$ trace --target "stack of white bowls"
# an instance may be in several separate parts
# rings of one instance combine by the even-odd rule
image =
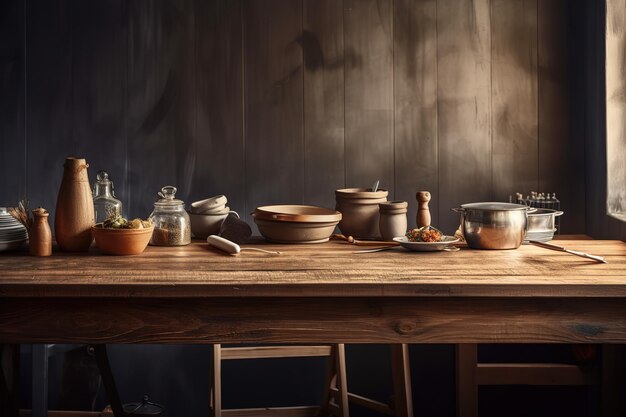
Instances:
[[[212,197],[192,203],[189,213],[191,226],[191,230],[194,236],[199,239],[204,239],[210,235],[219,233],[221,225],[230,212],[230,208],[226,206],[227,202],[226,196],[222,195]]]
[[[7,207],[0,207],[0,251],[4,251],[22,248],[28,240],[28,235],[27,230],[21,223],[8,213]]]

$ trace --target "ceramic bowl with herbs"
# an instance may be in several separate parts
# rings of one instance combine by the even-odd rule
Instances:
[[[154,227],[151,221],[138,219],[128,220],[120,216],[113,216],[103,222],[95,225],[92,229],[97,247],[104,253],[110,255],[134,255],[142,253],[147,246],[152,236]]]

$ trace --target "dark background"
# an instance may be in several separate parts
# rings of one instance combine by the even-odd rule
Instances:
[[[563,232],[625,239],[625,226],[606,216],[606,159],[604,109],[604,1],[522,0],[4,0],[0,3],[0,205],[12,205],[23,196],[53,212],[65,156],[86,156],[92,180],[100,168],[109,171],[128,216],[147,216],[162,185],[177,185],[180,198],[186,201],[226,193],[231,208],[246,216],[258,205],[270,203],[307,203],[333,207],[335,188],[368,186],[377,178],[393,198],[411,202],[410,224],[415,212],[414,191],[431,190],[433,222],[449,234],[459,221],[448,209],[464,202],[496,199],[505,201],[516,192],[556,192],[565,211]],[[112,346],[110,354],[124,401],[138,400],[145,393],[168,406],[171,415],[207,414],[210,346]],[[228,364],[224,371],[225,406],[284,405],[318,401],[323,368],[318,360],[286,360],[276,363]],[[481,414],[534,415],[585,415],[594,406],[586,391],[575,388],[522,388],[487,388],[481,389]],[[411,346],[416,414],[447,417],[454,414],[453,345]],[[86,407],[98,384],[93,359],[78,353],[52,360],[52,407]],[[385,346],[350,346],[348,350],[350,390],[384,400],[389,394],[388,352]],[[570,360],[568,347],[483,347],[485,361],[502,354],[518,359]],[[25,350],[24,385],[28,384],[28,354]],[[265,380],[277,380],[287,398]],[[104,404],[101,389],[98,407]]]

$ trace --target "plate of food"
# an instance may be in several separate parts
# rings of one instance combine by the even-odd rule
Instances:
[[[409,230],[405,236],[397,237],[393,238],[394,241],[400,243],[400,245],[406,249],[413,251],[436,251],[449,250],[453,244],[459,242],[460,239],[457,237],[444,235],[437,229],[431,226],[426,226],[421,228]]]

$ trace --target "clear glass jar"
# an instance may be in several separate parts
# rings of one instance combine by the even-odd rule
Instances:
[[[93,200],[94,204],[95,224],[100,223],[112,216],[122,216],[122,202],[115,197],[113,182],[109,180],[108,172],[104,171],[99,171],[97,174],[93,189]]]
[[[174,198],[177,191],[176,187],[171,186],[167,186],[162,188],[158,194],[161,198],[154,204],[154,210],[150,216],[150,219],[154,225],[154,231],[150,243],[151,245],[164,246],[178,246],[190,244],[191,240],[190,219],[188,213],[185,211],[184,202]]]

